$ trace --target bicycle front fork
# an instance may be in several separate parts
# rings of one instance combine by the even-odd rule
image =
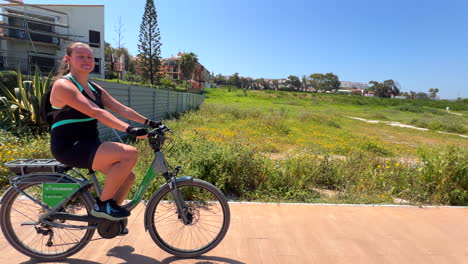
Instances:
[[[193,218],[187,207],[180,191],[177,187],[176,178],[177,173],[180,171],[180,167],[176,167],[176,171],[175,173],[169,172],[165,176],[168,181],[168,184],[175,203],[177,208],[177,212],[179,216],[179,217],[185,225],[191,224]]]

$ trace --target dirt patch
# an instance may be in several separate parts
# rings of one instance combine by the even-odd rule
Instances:
[[[334,198],[338,196],[340,194],[339,191],[326,189],[318,188],[312,188],[310,189],[318,193],[322,196],[329,198]]]
[[[369,123],[382,123],[387,124],[391,126],[401,127],[406,128],[414,129],[423,131],[427,131],[430,129],[418,127],[401,123],[400,122],[390,121],[369,120],[367,119],[356,117],[347,116],[345,117],[349,118],[362,121]],[[460,134],[452,133],[441,131],[435,131],[442,134],[456,135],[464,138],[468,138],[468,135],[464,135]]]

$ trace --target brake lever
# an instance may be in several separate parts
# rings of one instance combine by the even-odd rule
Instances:
[[[163,131],[164,132],[173,132],[173,131],[163,124],[159,126],[159,129]]]

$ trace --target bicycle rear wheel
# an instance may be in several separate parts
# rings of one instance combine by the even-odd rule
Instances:
[[[188,209],[187,213],[192,220],[190,224],[184,224],[177,212],[177,207],[175,203],[171,192],[168,186],[161,189],[155,194],[149,203],[145,214],[146,222],[153,240],[160,248],[169,253],[181,257],[195,257],[210,251],[218,245],[227,233],[230,222],[230,211],[229,206],[223,194],[213,185],[207,182],[196,179],[179,182],[176,184]]]
[[[40,223],[33,225],[27,223],[36,222],[40,216],[46,212],[40,206],[15,189],[11,189],[6,194],[2,201],[2,206],[0,210],[0,223],[4,236],[11,245],[20,252],[35,259],[49,261],[53,261],[63,259],[74,254],[83,248],[93,236],[95,229],[59,228]],[[21,190],[35,199],[42,203],[42,183],[63,183],[64,181],[57,176],[39,176],[17,186],[21,189]],[[72,214],[87,215],[93,207],[89,196],[82,193],[79,193],[60,209],[60,212],[64,212]],[[67,220],[54,220],[65,225],[86,225],[86,223]]]

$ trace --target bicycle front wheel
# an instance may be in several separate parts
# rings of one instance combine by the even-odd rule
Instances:
[[[213,185],[207,182],[196,179],[192,179],[176,183],[187,208],[187,214],[192,222],[186,225],[178,214],[177,206],[174,201],[171,191],[168,186],[159,190],[153,197],[148,205],[145,217],[151,237],[158,246],[165,251],[176,256],[183,257],[195,257],[210,251],[218,245],[227,233],[230,222],[230,211],[229,206],[223,194]]]
[[[45,213],[44,209],[22,193],[12,188],[5,196],[2,201],[2,205],[0,211],[0,223],[4,236],[11,245],[20,252],[35,259],[47,261],[53,261],[65,258],[74,254],[83,248],[93,236],[95,229],[61,228],[54,227],[41,223],[35,223],[41,215]],[[42,189],[43,183],[55,183],[64,182],[57,176],[39,176],[28,181],[28,183],[18,184],[19,189],[42,204]],[[81,193],[76,195],[66,204],[59,209],[60,212],[83,215],[87,215],[92,210],[92,204],[88,195]],[[85,223],[66,220],[54,220],[63,225],[82,225]]]

